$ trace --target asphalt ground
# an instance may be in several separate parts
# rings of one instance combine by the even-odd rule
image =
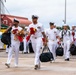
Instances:
[[[37,70],[34,70],[34,54],[32,53],[26,54],[22,54],[22,52],[19,53],[19,64],[18,68],[15,68],[14,63],[14,53],[13,56],[12,61],[10,67],[11,68],[7,68],[5,65],[6,60],[7,62],[7,57],[8,53],[7,55],[5,51],[0,51],[0,75],[76,75],[76,56],[71,56],[71,57],[70,61],[64,61],[64,58],[62,57],[57,57],[56,61],[53,63],[48,62],[46,63],[41,63],[41,69]]]

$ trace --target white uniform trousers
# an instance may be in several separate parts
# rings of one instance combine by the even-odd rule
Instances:
[[[11,63],[12,55],[13,51],[15,54],[15,65],[18,65],[18,61],[19,53],[19,49],[20,43],[18,42],[14,42],[11,44],[11,48],[10,46],[8,55],[7,64],[10,64]]]
[[[40,49],[42,45],[42,38],[40,37],[36,38],[35,40],[35,38],[31,38],[32,45],[35,55],[35,65],[39,65],[40,63],[40,58],[39,60],[40,53]]]
[[[25,38],[23,39],[24,45],[24,51],[22,52],[27,52],[26,49],[26,39]]]
[[[66,40],[64,43],[64,55],[65,59],[70,58],[70,50],[69,52],[71,42],[69,41],[71,40]]]
[[[6,47],[6,52],[9,52],[9,49],[7,44]]]
[[[50,50],[50,51],[53,55],[55,61],[56,58],[56,48],[57,42],[52,40],[49,40],[48,42],[48,46]]]

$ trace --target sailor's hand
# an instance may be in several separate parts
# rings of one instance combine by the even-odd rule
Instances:
[[[43,45],[46,46],[47,46],[47,42],[43,42]]]

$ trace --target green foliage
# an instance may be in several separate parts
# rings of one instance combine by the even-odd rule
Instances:
[[[59,26],[55,27],[59,30],[62,30],[63,29],[63,25],[62,27]],[[69,25],[67,26],[70,31],[70,26]]]
[[[3,24],[1,25],[1,29],[7,29],[9,27]]]

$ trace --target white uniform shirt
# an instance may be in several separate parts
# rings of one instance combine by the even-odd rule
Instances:
[[[67,30],[63,30],[63,32],[61,31],[59,35],[62,39],[62,33],[63,35],[63,42],[65,42],[69,40],[71,41],[71,35],[70,30],[65,31]],[[66,34],[65,35],[65,33],[66,33]]]
[[[59,32],[58,29],[54,28],[55,33],[56,31],[56,35],[57,37]]]
[[[51,40],[56,41],[57,40],[56,36],[59,34],[56,33],[58,32],[54,30],[56,29],[48,29],[46,32],[46,34],[48,38],[48,40]]]
[[[16,35],[12,33],[13,30],[18,29],[19,32],[20,30],[21,32],[22,28],[18,26],[18,27],[13,26],[11,32],[11,41],[14,42],[15,40],[14,41],[15,36]],[[19,40],[15,41],[18,42],[19,42]]]
[[[75,34],[74,38],[76,39],[76,31],[75,29]]]
[[[71,38],[73,42],[75,38],[76,39],[76,30],[71,30]],[[75,34],[73,37],[72,32],[74,32]],[[74,38],[74,39],[73,40],[73,38]]]
[[[30,28],[32,28],[32,27],[36,29],[37,30],[35,34],[35,35],[30,36],[33,37],[42,37],[42,32],[44,32],[44,29],[41,23],[33,24],[34,23],[30,24],[27,31],[30,32]]]

